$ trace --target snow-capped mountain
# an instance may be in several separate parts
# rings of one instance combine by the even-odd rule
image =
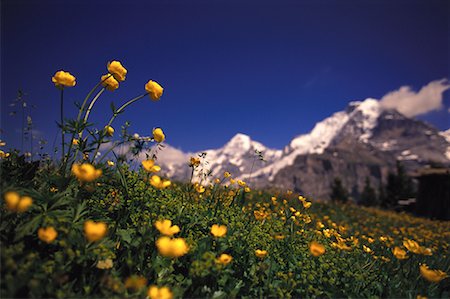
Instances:
[[[322,154],[338,136],[344,132],[351,135],[356,139],[362,142],[367,142],[372,133],[372,129],[376,126],[378,118],[382,109],[376,99],[368,99],[363,102],[351,102],[345,111],[336,112],[331,116],[316,124],[310,133],[295,137],[285,149],[281,158],[274,163],[263,168],[256,172],[254,176],[261,177],[267,177],[270,182],[279,170],[293,164],[297,156],[308,154]]]
[[[246,134],[238,133],[222,147],[218,149],[211,149],[195,153],[184,153],[169,146],[166,146],[169,153],[163,153],[167,150],[162,151],[157,160],[161,163],[166,171],[167,176],[177,179],[186,179],[191,174],[188,165],[190,157],[197,157],[203,153],[207,154],[203,160],[205,161],[202,165],[205,171],[210,170],[213,176],[222,176],[226,170],[236,176],[239,176],[244,173],[251,173],[258,170],[265,165],[273,163],[282,156],[282,150],[271,149],[256,141],[254,141]],[[260,160],[257,151],[262,154],[264,161]]]
[[[388,172],[393,170],[398,159],[411,171],[430,164],[450,165],[450,130],[443,132],[424,122],[404,116],[395,110],[384,109],[377,99],[369,99],[351,102],[344,111],[337,112],[315,125],[310,133],[297,136],[282,150],[271,149],[243,134],[237,134],[221,148],[205,150],[207,165],[213,176],[220,176],[226,171],[232,172],[233,176],[247,180],[251,178],[251,184],[255,186],[273,186],[292,189],[309,196],[327,198],[331,183],[335,177],[341,177],[349,191],[356,196],[362,189],[366,177],[370,178],[373,186],[377,186],[386,180]],[[161,152],[158,160],[169,177],[180,180],[187,179],[190,174],[188,163],[189,157],[196,156],[202,153],[185,153],[167,146],[166,153]],[[259,161],[256,151],[261,151],[265,161]]]

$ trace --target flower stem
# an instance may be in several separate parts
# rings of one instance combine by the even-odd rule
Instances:
[[[65,143],[64,124],[64,108],[63,101],[64,93],[64,89],[62,86],[60,96],[60,109],[61,125],[62,135],[61,133],[62,139],[62,143],[61,145],[62,149],[61,154],[62,152],[62,161],[64,161],[65,157],[65,147],[64,143]]]
[[[90,104],[85,115],[84,120],[83,118],[83,123],[86,123],[90,114],[91,110],[92,110],[93,106],[98,99],[101,95],[106,89],[106,87],[105,87],[101,89],[93,99]],[[82,130],[79,134],[80,139],[82,136],[83,131]]]
[[[127,141],[122,141],[118,143],[112,145],[112,147],[107,150],[102,156],[99,160],[98,163],[101,163],[106,156],[118,146],[119,146],[125,143]]]
[[[93,93],[102,83],[108,79],[111,75],[110,75],[103,80],[97,83],[91,90],[87,95],[84,100],[81,107],[80,108],[77,118],[77,123],[81,118],[81,116],[85,106],[88,100]]]
[[[84,108],[88,100],[97,88],[112,75],[110,74],[109,76],[99,82],[92,88],[83,101],[83,102],[79,110],[76,123],[77,123],[77,126],[79,126],[79,122],[81,118],[81,116],[84,110]],[[74,138],[76,133],[80,134],[82,132],[76,132],[75,129],[72,133],[71,139],[71,143]],[[79,150],[77,149],[75,154],[74,156],[74,160],[75,160]],[[69,151],[68,156],[69,154],[71,149],[69,149]],[[67,161],[68,159],[70,157],[67,157]],[[64,170],[65,172],[65,168],[64,166]]]
[[[119,114],[128,106],[146,96],[148,94],[147,92],[130,100],[124,104],[118,109],[113,113],[113,115],[109,121],[107,125],[107,126],[111,126],[112,123]],[[97,145],[97,147],[93,156],[92,161],[93,162],[99,151],[100,145],[101,145],[101,141],[99,141]]]
[[[104,88],[100,90],[91,102],[89,106],[85,116],[83,120],[83,124],[85,124],[86,123],[89,116],[91,109],[92,111],[93,106],[98,99],[105,90],[106,89],[104,86]],[[66,169],[66,164],[68,160],[72,149],[73,143],[74,133],[72,134],[72,138],[70,141],[68,150],[67,155],[64,159],[63,166],[63,171],[67,170]],[[82,137],[82,136],[84,129],[78,133],[80,140]],[[75,153],[75,159],[78,154],[78,148]]]
[[[107,125],[108,126],[110,126],[117,116],[119,114],[128,106],[146,96],[148,94],[147,92],[143,94],[130,100],[124,104],[118,109],[116,110]]]

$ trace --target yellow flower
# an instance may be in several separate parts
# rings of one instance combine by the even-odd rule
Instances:
[[[146,286],[147,282],[147,279],[143,278],[145,277],[134,275],[132,275],[125,280],[125,286],[127,289],[131,289],[138,290]]]
[[[109,258],[104,260],[99,260],[96,265],[96,268],[101,269],[109,269],[113,267],[113,263],[112,259]]]
[[[255,251],[255,255],[259,258],[265,258],[267,256],[268,252],[266,250],[262,250],[258,249],[256,250]]]
[[[252,190],[248,187],[245,187],[244,190],[244,192],[248,193]]]
[[[38,238],[44,242],[48,243],[48,244],[53,242],[56,238],[58,234],[56,230],[52,227],[48,227],[44,228],[40,228],[38,231]]]
[[[200,159],[195,157],[192,157],[190,158],[189,167],[194,167],[194,168],[199,166],[200,164]]]
[[[225,172],[224,175],[225,178],[231,177],[231,174],[229,172]]]
[[[90,242],[94,242],[100,240],[106,235],[107,231],[107,224],[103,222],[95,222],[91,220],[87,220],[84,224],[84,232],[86,239]]]
[[[246,184],[244,181],[240,180],[238,180],[238,185],[243,187],[247,185]]]
[[[68,87],[72,87],[76,85],[76,78],[68,72],[62,71],[63,70],[56,72],[54,76],[52,78],[52,82],[56,85],[54,86],[59,87],[61,88],[65,86]]]
[[[114,131],[115,131],[113,127],[109,126],[105,126],[104,130],[105,130],[106,135],[112,137],[114,133]]]
[[[255,210],[253,213],[256,220],[261,221],[268,217],[270,215],[267,212],[258,210]]]
[[[373,251],[368,247],[364,245],[363,246],[363,250],[367,253],[372,253]]]
[[[351,247],[346,244],[346,243],[342,241],[338,241],[338,243],[333,242],[332,245],[332,246],[341,250],[347,251],[351,251],[352,249]]]
[[[154,224],[158,231],[164,235],[168,236],[172,236],[180,231],[180,228],[176,225],[172,226],[172,221],[170,220],[159,220],[161,221],[156,221],[155,224]]]
[[[303,207],[306,209],[310,208],[312,204],[311,202],[303,201],[302,200]]]
[[[107,164],[108,166],[112,166],[111,167],[115,165],[115,163],[113,161],[109,160],[108,159]]]
[[[108,74],[106,75],[101,76],[101,82],[102,86],[107,87],[105,88],[109,91],[113,91],[119,88],[119,82],[110,74]]]
[[[17,192],[11,191],[8,192],[4,194],[4,199],[8,210],[12,211],[16,211],[17,206],[20,200],[20,196]]]
[[[418,294],[416,297],[416,299],[429,299],[425,296],[422,296]]]
[[[176,238],[172,239],[166,236],[162,236],[164,237],[160,237],[156,242],[156,245],[160,254],[167,257],[176,258],[185,255],[189,250],[188,246],[184,239],[182,238]]]
[[[155,128],[152,133],[153,133],[153,138],[156,142],[160,143],[164,141],[165,139],[165,135],[162,130],[161,128]]]
[[[426,248],[421,246],[419,248],[418,254],[420,254],[430,256],[432,255],[432,250],[430,248]]]
[[[385,262],[390,262],[391,260],[389,258],[382,256],[381,255],[381,260]]]
[[[119,61],[111,61],[113,62],[108,62],[107,67],[108,71],[114,76],[115,80],[120,81],[118,82],[124,81],[127,73],[127,71],[122,65]]]
[[[76,176],[79,181],[86,182],[90,182],[95,180],[101,176],[102,175],[102,171],[101,169],[97,169],[92,165],[88,163],[83,163],[85,164],[73,164],[72,169],[72,173]]]
[[[189,250],[188,246],[184,239],[182,238],[176,238],[172,239],[172,255],[175,257],[177,257],[185,255]]]
[[[404,250],[399,247],[395,247],[393,250],[393,254],[396,258],[400,260],[407,259],[408,257],[405,250]]]
[[[19,203],[17,205],[17,212],[24,212],[33,204],[33,200],[31,197],[27,196],[22,196],[20,199]]]
[[[281,240],[285,239],[285,236],[281,234],[276,234],[278,235],[274,235],[273,238],[277,240]]]
[[[322,232],[325,237],[330,238],[332,234],[332,230],[328,229],[324,229]]]
[[[153,175],[150,179],[150,184],[154,187],[158,189],[164,189],[172,184],[171,183],[169,180],[162,180],[159,176],[155,175]]]
[[[28,196],[23,196],[21,197],[18,193],[13,191],[8,192],[4,194],[4,199],[8,210],[9,210],[13,212],[23,212],[27,211],[32,204],[33,202],[32,198]]]
[[[227,227],[225,225],[221,225],[213,224],[211,228],[211,234],[214,236],[219,238],[225,236],[227,232]]]
[[[5,153],[4,151],[0,150],[0,158],[2,159],[6,158],[10,156],[10,153]]]
[[[234,184],[236,182],[235,179],[230,179],[230,184]]]
[[[73,140],[72,138],[72,145],[79,145],[79,140],[74,138]]]
[[[310,243],[310,251],[313,256],[317,257],[323,255],[325,252],[325,247],[321,244],[318,243],[314,241]]]
[[[141,162],[144,169],[148,172],[157,172],[161,170],[160,166],[158,166],[154,164],[154,160],[150,159],[149,160],[145,160]]]
[[[150,286],[148,290],[147,295],[150,299],[171,299],[173,298],[173,294],[172,293],[168,287],[163,287],[159,288],[156,286]]]
[[[425,264],[421,265],[420,266],[420,273],[422,277],[431,282],[437,283],[444,279],[448,277],[448,275],[444,272],[440,270],[433,270],[429,269],[427,265]]]
[[[157,82],[150,80],[149,80],[145,86],[145,88],[149,95],[152,100],[159,100],[163,93],[163,89]]]
[[[420,245],[415,241],[414,240],[406,239],[403,241],[403,245],[410,251],[417,254],[421,254],[422,252]]]
[[[222,254],[217,258],[216,259],[216,263],[223,265],[225,265],[229,264],[232,260],[233,259],[231,255],[226,254]]]
[[[205,187],[197,183],[196,182],[194,186],[195,188],[198,193],[202,193],[205,192]]]
[[[432,252],[430,248],[426,248],[422,246],[419,245],[416,241],[408,239],[406,239],[403,241],[403,245],[411,252],[416,253],[414,254],[419,254],[431,256],[432,254]]]

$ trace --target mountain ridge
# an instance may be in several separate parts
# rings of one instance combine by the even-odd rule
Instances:
[[[281,150],[269,148],[245,134],[239,132],[220,148],[191,153],[185,153],[166,145],[168,153],[161,152],[158,161],[164,169],[164,174],[175,180],[186,180],[190,172],[188,168],[188,157],[206,153],[205,159],[213,177],[221,177],[225,171],[229,171],[235,177],[250,181],[249,183],[258,187],[275,186],[301,190],[307,195],[326,198],[333,177],[346,176],[347,187],[351,193],[358,194],[362,188],[365,176],[369,177],[374,186],[384,183],[388,173],[399,159],[411,171],[431,164],[450,165],[450,129],[442,132],[422,121],[407,117],[395,110],[383,108],[378,100],[369,98],[363,101],[350,102],[345,110],[337,112],[317,123],[309,133],[296,136]],[[265,161],[259,161],[257,151],[261,151]],[[308,175],[301,175],[305,170]],[[310,187],[300,186],[301,183]]]

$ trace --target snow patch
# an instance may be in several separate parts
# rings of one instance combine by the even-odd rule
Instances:
[[[379,116],[381,111],[381,107],[378,100],[369,98],[362,102],[352,114],[358,113],[356,112],[359,111],[363,114],[363,118],[361,124],[362,133],[363,132],[359,138],[360,141],[367,143],[369,139],[372,135],[373,128],[377,125]]]
[[[333,114],[332,116],[327,118],[321,122],[317,123],[313,129],[309,134],[300,135],[292,140],[289,146],[291,151],[297,152],[298,154],[315,153],[321,154],[328,146],[333,139],[345,124],[348,122],[349,118],[348,114],[342,111]]]
[[[410,155],[403,155],[397,156],[397,159],[402,161],[405,160],[418,160],[418,155],[412,154]]]
[[[446,158],[449,160],[450,160],[450,129],[446,129],[448,130],[439,133],[440,136],[444,137],[448,144],[447,149],[445,153]]]

